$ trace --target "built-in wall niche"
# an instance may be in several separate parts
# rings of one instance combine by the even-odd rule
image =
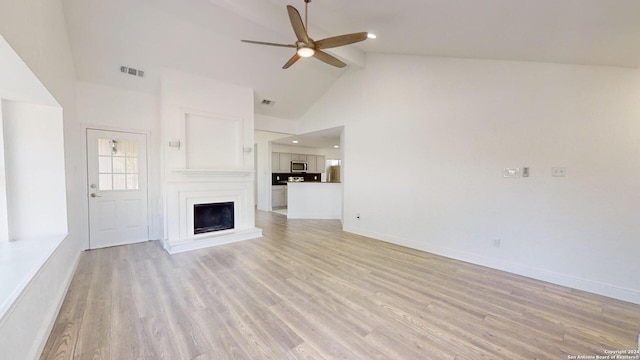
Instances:
[[[230,170],[243,168],[243,119],[239,117],[193,112],[184,112],[184,132],[185,164],[187,169],[221,169]]]

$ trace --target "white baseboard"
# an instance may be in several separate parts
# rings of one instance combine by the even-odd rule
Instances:
[[[344,231],[415,249],[424,251],[438,255],[487,267],[512,273],[555,284],[589,292],[636,304],[640,304],[640,291],[620,287],[595,281],[524,265],[499,259],[492,258],[464,251],[436,246],[420,243],[386,234],[369,231],[354,227],[345,227]]]

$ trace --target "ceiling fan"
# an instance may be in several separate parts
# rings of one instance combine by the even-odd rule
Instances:
[[[322,51],[322,49],[334,48],[366,40],[368,36],[367,32],[354,33],[331,37],[316,41],[310,38],[307,33],[308,25],[308,4],[311,0],[305,0],[305,22],[303,22],[299,12],[292,5],[287,5],[287,9],[290,20],[297,39],[296,44],[283,44],[246,40],[240,40],[244,42],[261,45],[296,48],[296,54],[288,61],[284,64],[283,69],[287,69],[302,57],[314,57],[328,64],[341,68],[346,66],[346,64],[332,55]]]

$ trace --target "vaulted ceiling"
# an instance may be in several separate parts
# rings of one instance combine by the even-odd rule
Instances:
[[[253,45],[239,42],[244,39],[293,44],[295,39],[284,7],[292,4],[304,15],[304,0],[63,0],[78,79],[129,89],[158,93],[161,68],[171,68],[256,89],[256,113],[296,120],[346,71],[366,67],[366,54],[372,52],[439,56],[631,67],[640,66],[640,1],[636,0],[352,0],[313,0],[309,5],[309,33],[315,39],[347,33],[365,31],[377,34],[377,39],[329,51],[349,64],[346,69],[334,68],[314,59],[304,59],[285,71],[281,66],[293,55],[293,49]],[[123,75],[118,71],[122,65],[145,70],[144,79]],[[267,107],[259,103],[265,98],[276,103]]]

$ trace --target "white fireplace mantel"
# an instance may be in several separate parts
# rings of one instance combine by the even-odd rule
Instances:
[[[174,180],[166,182],[167,206],[167,238],[165,242],[165,249],[170,253],[175,253],[187,251],[239,241],[261,237],[261,230],[255,227],[255,217],[253,202],[253,170],[236,170],[228,171],[203,169],[195,170],[196,169],[174,171]],[[235,228],[228,230],[199,234],[194,234],[194,205],[199,204],[218,203],[221,202],[234,202]]]

